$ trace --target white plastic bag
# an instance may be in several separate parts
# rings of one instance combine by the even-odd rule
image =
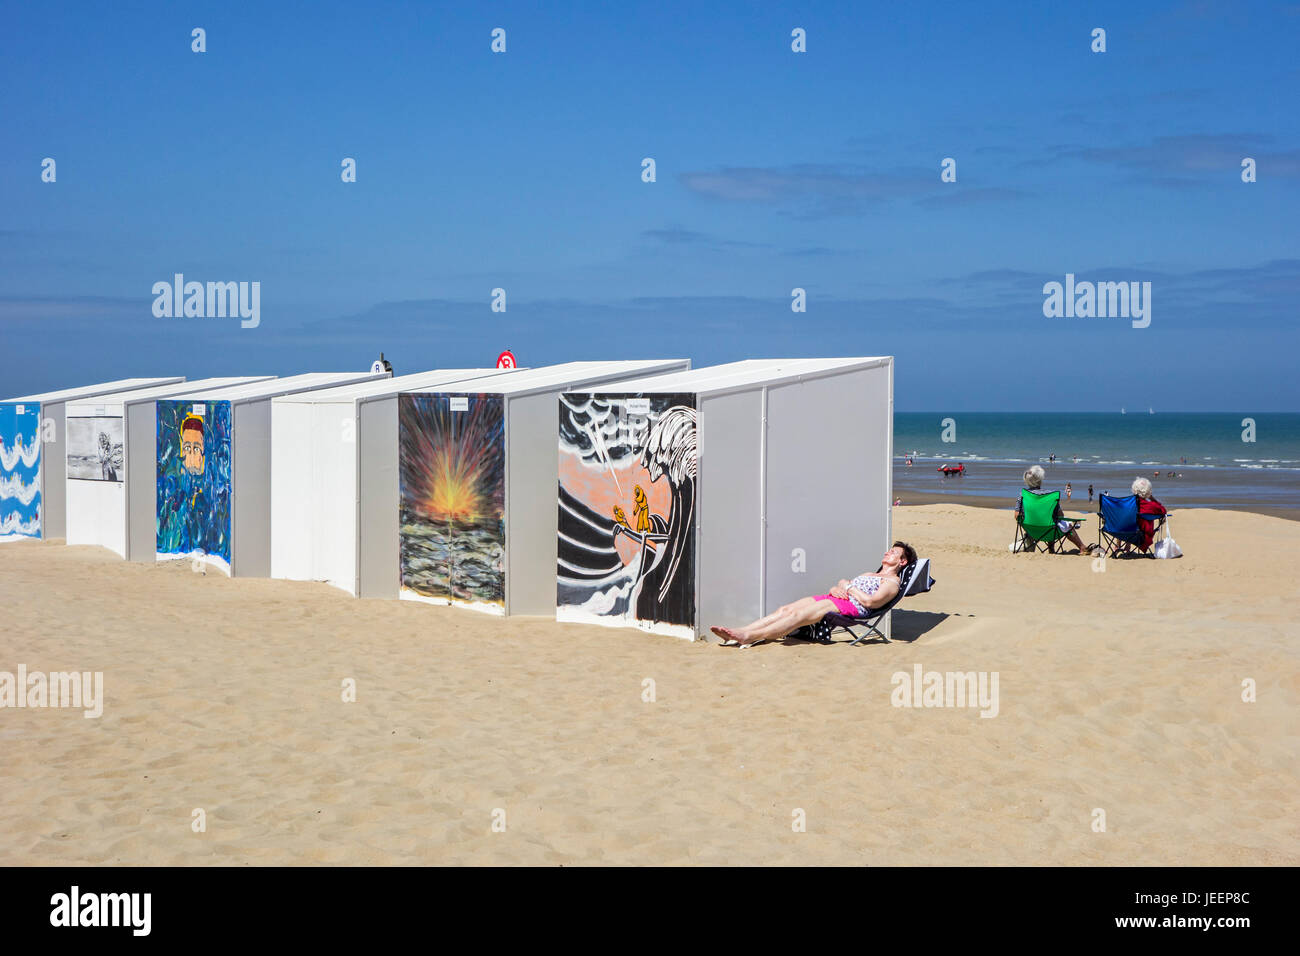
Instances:
[[[1180,557],[1184,554],[1172,536],[1169,520],[1167,516],[1164,523],[1164,536],[1160,541],[1156,542],[1153,551],[1155,558],[1160,559],[1171,559]]]

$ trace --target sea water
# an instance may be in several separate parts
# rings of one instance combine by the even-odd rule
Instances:
[[[896,413],[894,421],[895,485],[905,500],[907,488],[947,494],[1005,495],[1010,501],[1017,495],[1023,470],[1038,463],[1048,471],[1045,486],[1056,490],[1072,483],[1072,504],[1088,501],[1087,488],[1126,495],[1135,476],[1151,478],[1158,497],[1170,507],[1263,505],[1300,508],[1300,413],[1151,413],[1145,408],[1111,413]],[[938,467],[963,462],[967,470],[962,478],[942,478]],[[904,461],[914,451],[911,468]]]

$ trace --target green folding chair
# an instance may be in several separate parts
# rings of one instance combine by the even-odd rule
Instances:
[[[1017,522],[1016,540],[1012,550],[1031,552],[1040,550],[1049,553],[1056,553],[1058,543],[1086,519],[1063,519],[1069,526],[1063,530],[1057,523],[1060,495],[1059,491],[1037,494],[1027,489],[1021,489],[1021,507]]]

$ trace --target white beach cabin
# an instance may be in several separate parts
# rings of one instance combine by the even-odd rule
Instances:
[[[390,372],[359,372],[311,373],[158,400],[152,421],[156,429],[155,513],[148,529],[133,522],[128,543],[128,559],[142,561],[192,559],[234,576],[269,576],[271,560],[271,442],[273,398],[366,382],[388,381]]]
[[[520,371],[507,376],[465,381],[445,388],[403,392],[389,401],[396,424],[400,520],[394,551],[387,556],[391,597],[467,607],[496,614],[552,615],[554,609],[556,546],[555,486],[557,463],[556,429],[560,394],[571,389],[613,387],[617,382],[689,369],[689,360],[575,362]]]
[[[112,394],[98,398],[74,400],[66,405],[66,420],[74,438],[66,456],[66,543],[70,545],[96,545],[105,547],[124,557],[127,553],[128,525],[132,519],[147,530],[153,527],[155,508],[156,431],[153,422],[155,400],[175,395],[269,379],[275,376],[209,378]],[[121,447],[105,468],[90,457],[95,446],[103,444],[98,435],[108,436],[110,445]],[[142,417],[146,420],[132,429],[132,421]]]
[[[741,626],[805,595],[823,593],[837,581],[874,568],[891,540],[893,361],[891,357],[746,361],[624,383],[612,388],[572,390],[561,399],[556,617],[560,620],[628,627],[694,639],[714,624]]]
[[[12,398],[0,402],[0,542],[30,538],[61,538],[65,537],[66,493],[65,481],[66,451],[66,407],[69,402],[142,388],[184,382],[184,376],[151,378],[134,378]],[[111,445],[106,454],[110,459],[113,453]]]
[[[401,391],[448,386],[457,382],[515,373],[517,369],[436,369],[372,382],[278,397],[272,401],[271,450],[271,576],[282,579],[324,581],[355,596],[395,595],[398,495],[395,395]]]

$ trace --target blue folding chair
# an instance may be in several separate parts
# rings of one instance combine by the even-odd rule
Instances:
[[[1143,547],[1144,535],[1139,520],[1154,521],[1157,534],[1163,526],[1166,516],[1140,516],[1137,495],[1119,497],[1103,494],[1099,496],[1099,544],[1109,556],[1116,554],[1122,544],[1129,544],[1142,553],[1149,553],[1149,547]]]
[[[835,613],[828,614],[819,621],[796,631],[790,636],[823,644],[836,643],[832,636],[838,630],[846,630],[853,638],[848,646],[857,646],[871,639],[877,639],[886,643],[892,643],[878,627],[886,615],[904,597],[917,595],[929,591],[936,582],[930,575],[930,559],[926,558],[907,566],[902,573],[899,591],[888,603],[878,608],[869,609],[865,615],[852,616]]]

